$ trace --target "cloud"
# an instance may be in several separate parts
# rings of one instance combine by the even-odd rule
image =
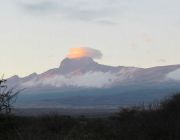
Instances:
[[[22,83],[21,86],[28,88],[29,87],[47,86],[60,87],[58,88],[65,86],[83,87],[90,88],[102,88],[110,86],[117,78],[116,74],[115,74],[108,72],[89,72],[82,75],[70,76],[69,74],[68,76],[58,75],[50,77],[48,77],[45,79],[38,79],[36,78],[30,81]]]
[[[116,72],[97,72],[90,71],[82,74],[78,74],[70,73],[65,75],[55,74],[57,75],[45,76],[46,77],[37,76],[32,79],[27,81],[23,81],[20,83],[20,87],[24,88],[45,87],[56,87],[58,88],[71,86],[72,87],[94,88],[107,88],[117,84],[118,83],[123,83],[133,79],[134,81],[134,74],[140,70],[137,68],[123,68]]]
[[[24,9],[25,10],[30,11],[35,13],[39,12],[43,13],[44,12],[48,12],[57,10],[57,8],[58,8],[56,4],[48,1],[39,1],[41,2],[33,3],[21,3],[21,5]]]
[[[180,69],[177,69],[177,70],[170,72],[167,76],[167,78],[178,81],[180,81]]]
[[[166,63],[166,59],[159,59],[158,62],[165,63]]]
[[[67,19],[73,20],[92,21],[96,21],[102,23],[114,23],[113,18],[112,20],[113,15],[117,14],[120,8],[118,5],[118,4],[117,0],[59,0],[61,1],[55,0],[17,0],[18,2],[17,1],[18,7],[20,4],[21,9],[25,10],[26,12],[33,13],[33,14],[36,13],[43,15],[47,14],[47,12],[49,13],[53,13],[55,16],[60,17]]]
[[[78,47],[76,48],[71,48],[68,55],[66,56],[69,58],[79,58],[86,57],[90,57],[94,59],[100,59],[102,57],[102,53],[98,50],[92,48],[84,47]]]

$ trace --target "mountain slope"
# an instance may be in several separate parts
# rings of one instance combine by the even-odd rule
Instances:
[[[88,57],[73,59],[65,58],[61,63],[59,68],[52,69],[45,72],[41,74],[34,73],[26,77],[22,78],[15,76],[8,79],[9,86],[16,86],[19,88],[26,88],[26,90],[20,95],[18,104],[22,107],[22,104],[26,106],[37,107],[37,106],[48,107],[59,106],[57,107],[68,106],[117,106],[122,105],[135,104],[143,102],[147,103],[164,97],[171,93],[174,93],[180,91],[180,72],[180,65],[164,66],[149,68],[146,69],[133,67],[127,67],[117,66],[117,67],[102,65],[97,63],[92,59]]]

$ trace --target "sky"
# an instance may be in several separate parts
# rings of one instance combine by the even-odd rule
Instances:
[[[180,1],[178,0],[0,0],[0,74],[4,73],[6,77],[14,76],[12,75],[26,76],[34,72],[41,73],[52,68],[59,67],[60,63],[67,55],[70,49],[76,47],[86,47],[95,49],[101,51],[102,55],[101,59],[97,59],[96,61],[103,64],[115,66],[125,66],[150,67],[164,65],[180,64],[180,8],[179,9]]]

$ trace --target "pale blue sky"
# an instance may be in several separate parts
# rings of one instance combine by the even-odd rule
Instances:
[[[0,0],[0,49],[1,53],[0,58],[0,73],[5,73],[6,77],[16,74],[21,76],[25,76],[33,72],[41,73],[51,68],[58,67],[60,62],[66,55],[71,47],[89,47],[97,49],[101,51],[103,55],[102,59],[96,60],[100,63],[111,65],[135,66],[144,67],[150,67],[159,65],[180,64],[180,7],[180,0]]]

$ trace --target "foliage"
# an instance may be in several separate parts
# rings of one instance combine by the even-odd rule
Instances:
[[[17,95],[22,91],[20,90],[15,92],[14,93],[13,88],[9,89],[8,88],[6,84],[5,84],[7,80],[6,80],[2,78],[0,81],[0,113],[4,113],[8,114],[11,113],[13,103],[17,100],[16,99]]]
[[[121,109],[119,112],[110,117],[104,118],[87,118],[82,116],[80,117],[60,116],[56,114],[52,114],[41,116],[32,117],[32,116],[27,117],[17,116],[12,116],[0,115],[0,139],[5,140],[179,140],[180,138],[180,93],[171,98],[161,102],[157,105],[152,105],[149,107],[134,107]]]

